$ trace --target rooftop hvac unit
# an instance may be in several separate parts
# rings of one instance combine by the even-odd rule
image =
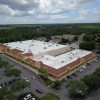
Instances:
[[[49,58],[46,58],[46,60],[49,60]]]
[[[42,44],[47,44],[45,42]]]
[[[72,57],[69,58],[72,59]]]
[[[47,49],[47,47],[44,47],[44,49]]]
[[[31,46],[34,46],[34,44],[31,44]]]
[[[64,61],[64,60],[60,62],[63,63],[64,63]]]
[[[22,43],[22,41],[19,42]]]
[[[28,52],[32,52],[29,48],[28,51]]]

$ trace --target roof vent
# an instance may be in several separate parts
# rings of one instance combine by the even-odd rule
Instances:
[[[34,44],[31,44],[31,46],[34,46]]]
[[[19,42],[22,43],[22,41]]]
[[[46,60],[49,60],[49,58],[46,58]]]
[[[32,52],[29,48],[28,51],[28,52]]]
[[[63,63],[64,63],[64,61],[64,60],[60,62]]]
[[[44,47],[44,49],[47,49],[47,47]]]

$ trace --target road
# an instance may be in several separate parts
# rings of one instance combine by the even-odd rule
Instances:
[[[14,61],[10,59],[6,56],[1,54],[0,57],[2,57],[2,59],[7,61],[11,64],[14,65],[14,66],[22,71],[21,78],[25,78],[26,77],[29,81],[31,84],[31,88],[29,88],[25,89],[25,92],[29,92],[29,91],[34,93],[35,94],[40,97],[44,95],[45,95],[45,93],[50,92],[52,92],[59,95],[60,96],[60,100],[70,100],[68,97],[68,91],[65,87],[67,83],[68,85],[68,82],[64,82],[61,86],[60,90],[56,91],[53,90],[42,83],[38,77],[37,74],[36,74],[30,70],[26,68]],[[87,68],[83,71],[85,72],[79,73],[81,72],[77,72],[75,73],[79,76],[75,77],[76,76],[70,76],[74,79],[80,80],[80,78],[81,78],[85,75],[92,73],[96,68],[100,67],[100,58],[96,59],[99,61],[96,62],[94,61],[89,64],[91,65],[87,65]],[[40,88],[44,90],[44,92],[43,94],[40,94],[35,91],[36,88]],[[35,80],[31,79],[31,76],[35,76],[36,79]],[[9,78],[5,78],[6,81],[6,79],[9,80]],[[2,71],[1,69],[0,74]]]

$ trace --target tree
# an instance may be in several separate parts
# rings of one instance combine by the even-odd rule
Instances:
[[[10,65],[9,64],[7,61],[2,61],[4,60],[0,59],[0,68],[6,67],[5,68]]]
[[[1,59],[0,61],[0,68],[3,68],[4,64],[4,63]]]
[[[15,95],[7,88],[0,88],[0,100],[17,100]]]
[[[92,50],[95,49],[95,42],[82,42],[81,44],[80,42],[80,46],[79,44],[80,49],[88,50]]]
[[[92,74],[84,76],[81,80],[89,87],[89,90],[93,90],[98,88],[99,86],[100,88],[100,77],[98,77],[98,76],[94,74]]]
[[[89,41],[89,42],[94,40],[95,36],[94,34],[85,34],[84,39],[83,37],[84,41]]]
[[[13,68],[6,68],[5,71],[4,71],[6,76],[10,76],[11,78],[11,76],[18,77],[20,76],[21,72],[19,69]]]
[[[100,68],[97,68],[93,74],[98,76],[99,78],[100,76]]]
[[[77,35],[75,35],[72,41],[73,42],[78,41],[79,36]]]
[[[60,100],[60,97],[52,93],[47,93],[43,98],[42,96],[41,100]]]
[[[68,89],[70,96],[75,97],[81,97],[86,95],[87,93],[88,87],[81,81],[75,80],[71,80],[73,81],[70,81],[68,85]]]
[[[5,95],[4,100],[17,100],[17,98],[12,92],[8,92],[6,96]]]
[[[8,66],[9,66],[9,62],[5,61],[2,62],[5,64],[3,64],[5,68]]]
[[[47,70],[43,68],[39,68],[38,71],[46,80],[48,78],[48,74]]]
[[[61,82],[57,80],[56,80],[53,85],[53,89],[54,88],[58,90],[61,84]]]
[[[18,79],[12,84],[11,89],[12,91],[17,92],[21,92],[21,95],[23,93],[24,89],[31,86],[31,84],[30,83],[26,81],[21,79]]]

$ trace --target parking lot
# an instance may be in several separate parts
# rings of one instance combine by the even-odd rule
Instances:
[[[31,92],[35,94],[36,94],[36,95],[41,97],[42,96],[46,93],[48,92],[52,92],[59,95],[61,99],[62,100],[70,100],[68,97],[68,92],[66,88],[65,89],[66,84],[67,84],[69,83],[64,81],[61,86],[60,90],[56,91],[53,90],[42,83],[37,75],[33,72],[22,66],[14,61],[10,59],[8,59],[10,58],[6,56],[1,54],[0,57],[2,57],[2,59],[7,61],[11,64],[14,65],[14,66],[22,71],[21,78],[26,78],[31,84],[31,88],[29,88],[25,89],[25,92]],[[78,80],[84,76],[85,75],[92,73],[96,68],[100,67],[100,58],[98,58],[97,61],[94,61],[89,64],[91,65],[86,65],[86,70],[85,68],[83,72],[75,72],[76,75],[70,75],[70,77],[72,78],[71,80],[69,77],[68,81],[72,80],[73,79],[77,79]],[[2,78],[1,80],[0,78],[0,83],[11,80],[13,77],[9,78],[4,76],[3,69],[0,69],[0,74]],[[43,90],[43,94],[40,94],[36,92],[36,88],[37,89],[39,88]],[[36,79],[32,79],[31,76],[34,76],[35,78]]]
[[[36,94],[36,95],[41,97],[42,96],[49,91],[50,93],[50,91],[53,92],[52,90],[51,90],[41,82],[37,75],[33,72],[24,67],[17,63],[13,61],[4,55],[0,55],[1,58],[2,56],[2,59],[7,61],[11,64],[15,66],[15,68],[16,68],[22,71],[21,78],[24,79],[25,79],[26,77],[27,81],[28,79],[31,84],[31,88],[29,88],[25,89],[25,92],[31,92],[35,94]],[[1,80],[0,78],[0,83],[8,82],[10,80],[14,78],[12,77],[5,77],[4,72],[3,74],[3,69],[0,69],[0,74],[2,78]],[[42,89],[43,90],[43,94],[40,94],[36,92],[36,89]],[[36,79],[32,79],[31,76],[34,76],[35,78]]]

